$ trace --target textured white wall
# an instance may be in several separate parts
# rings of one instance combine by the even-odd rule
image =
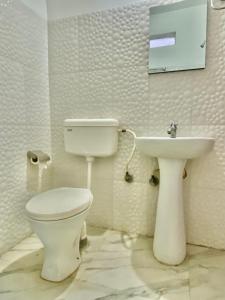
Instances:
[[[223,12],[210,11],[209,15],[207,61],[207,68],[203,70],[169,73],[148,76],[148,63],[149,7],[156,2],[150,0],[136,5],[130,5],[123,8],[63,19],[49,22],[50,89],[52,128],[52,145],[55,165],[54,186],[84,186],[86,181],[86,165],[84,160],[64,153],[63,140],[63,118],[104,118],[111,117],[119,119],[121,124],[134,130],[139,135],[166,135],[166,128],[172,118],[179,123],[178,135],[216,136],[215,149],[207,155],[188,164],[188,178],[185,182],[185,212],[189,242],[221,248],[225,248],[225,84],[225,16]],[[149,186],[148,179],[156,162],[136,153],[131,169],[135,177],[134,183],[128,184],[123,181],[125,162],[131,148],[131,140],[127,137],[120,137],[119,153],[113,158],[95,160],[93,179],[94,204],[88,221],[93,224],[128,231],[152,235],[154,230],[154,221],[157,193],[157,189]],[[166,0],[159,3],[175,2]]]
[[[5,251],[27,235],[30,231],[24,216],[24,205],[30,196],[26,190],[26,152],[30,149],[41,149],[48,152],[50,151],[50,121],[48,77],[48,53],[47,30],[47,22],[34,13],[34,12],[20,1],[0,0],[0,39],[1,43],[0,52],[0,162],[0,253]]]

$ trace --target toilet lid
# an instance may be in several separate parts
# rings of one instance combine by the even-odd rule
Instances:
[[[91,203],[93,199],[92,193],[88,189],[74,188],[58,188],[45,192],[33,197],[26,205],[25,209],[28,216],[34,219],[39,220],[58,220],[68,218],[76,215],[88,208]]]

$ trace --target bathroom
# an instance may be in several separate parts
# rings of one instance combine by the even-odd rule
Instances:
[[[174,46],[151,48],[151,36],[157,41],[169,37],[178,44],[178,36],[152,34],[154,8],[174,7],[180,3],[176,0],[0,0],[0,161],[0,300],[70,300],[123,299],[144,300],[225,300],[225,91],[224,87],[225,71],[225,0],[183,0],[195,6],[195,1],[204,6],[196,22],[203,22],[192,31],[187,25],[184,29],[191,40],[200,27],[206,39],[198,40],[198,50],[202,51],[201,66],[186,66],[182,69],[167,70],[162,67],[151,68],[151,54],[159,50],[166,51]],[[53,209],[66,202],[66,197],[59,194],[64,189],[87,192],[89,204],[85,217],[86,223],[80,222],[78,233],[85,238],[77,239],[77,267],[59,280],[52,280],[42,273],[48,246],[44,246],[27,213],[27,205],[34,199],[39,206],[50,200],[42,197],[55,191],[57,196],[52,198]],[[90,147],[103,137],[103,144],[98,147],[106,147],[106,137],[111,143],[111,152],[88,160],[68,150],[67,142],[76,148],[82,143],[67,137],[83,126],[88,130],[95,130]],[[68,256],[64,254],[67,250],[63,242],[77,225],[65,231],[61,226],[46,238],[49,244],[54,237],[62,246],[64,257],[60,260],[63,266]],[[151,154],[157,141],[165,143],[161,150],[167,153],[167,169],[157,153]],[[181,258],[173,262],[160,258],[160,253],[175,255],[181,252]],[[179,141],[186,145],[180,148],[186,155],[182,160],[171,156],[178,153]],[[114,134],[114,144],[110,139],[110,135],[104,136],[104,128]],[[50,258],[59,250],[54,245],[50,250]],[[195,150],[202,152],[196,157],[190,155]],[[178,224],[173,232],[168,224]],[[166,34],[178,31],[168,28]],[[54,219],[45,221],[47,227]],[[163,200],[167,207],[158,205]],[[71,220],[71,215],[62,220]],[[179,12],[175,11],[175,20]]]

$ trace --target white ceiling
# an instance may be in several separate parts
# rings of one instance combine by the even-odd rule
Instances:
[[[37,14],[42,17],[46,19],[47,19],[47,9],[46,0],[21,0],[23,3]]]
[[[123,6],[132,3],[143,1],[144,0],[47,0],[48,12],[48,16],[49,20],[53,20],[55,19],[78,15],[80,14],[89,13],[96,11],[108,9]]]

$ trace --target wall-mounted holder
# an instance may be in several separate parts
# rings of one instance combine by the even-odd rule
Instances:
[[[36,150],[32,151],[28,151],[27,153],[27,157],[28,159],[31,163],[32,164],[46,163],[50,161],[51,160],[49,155],[40,150]]]
[[[49,155],[40,150],[35,150],[33,151],[28,151],[27,154],[27,190],[30,192],[40,192],[48,189],[49,187],[48,182],[49,178],[48,175],[49,171],[49,167],[51,163],[51,160]]]

